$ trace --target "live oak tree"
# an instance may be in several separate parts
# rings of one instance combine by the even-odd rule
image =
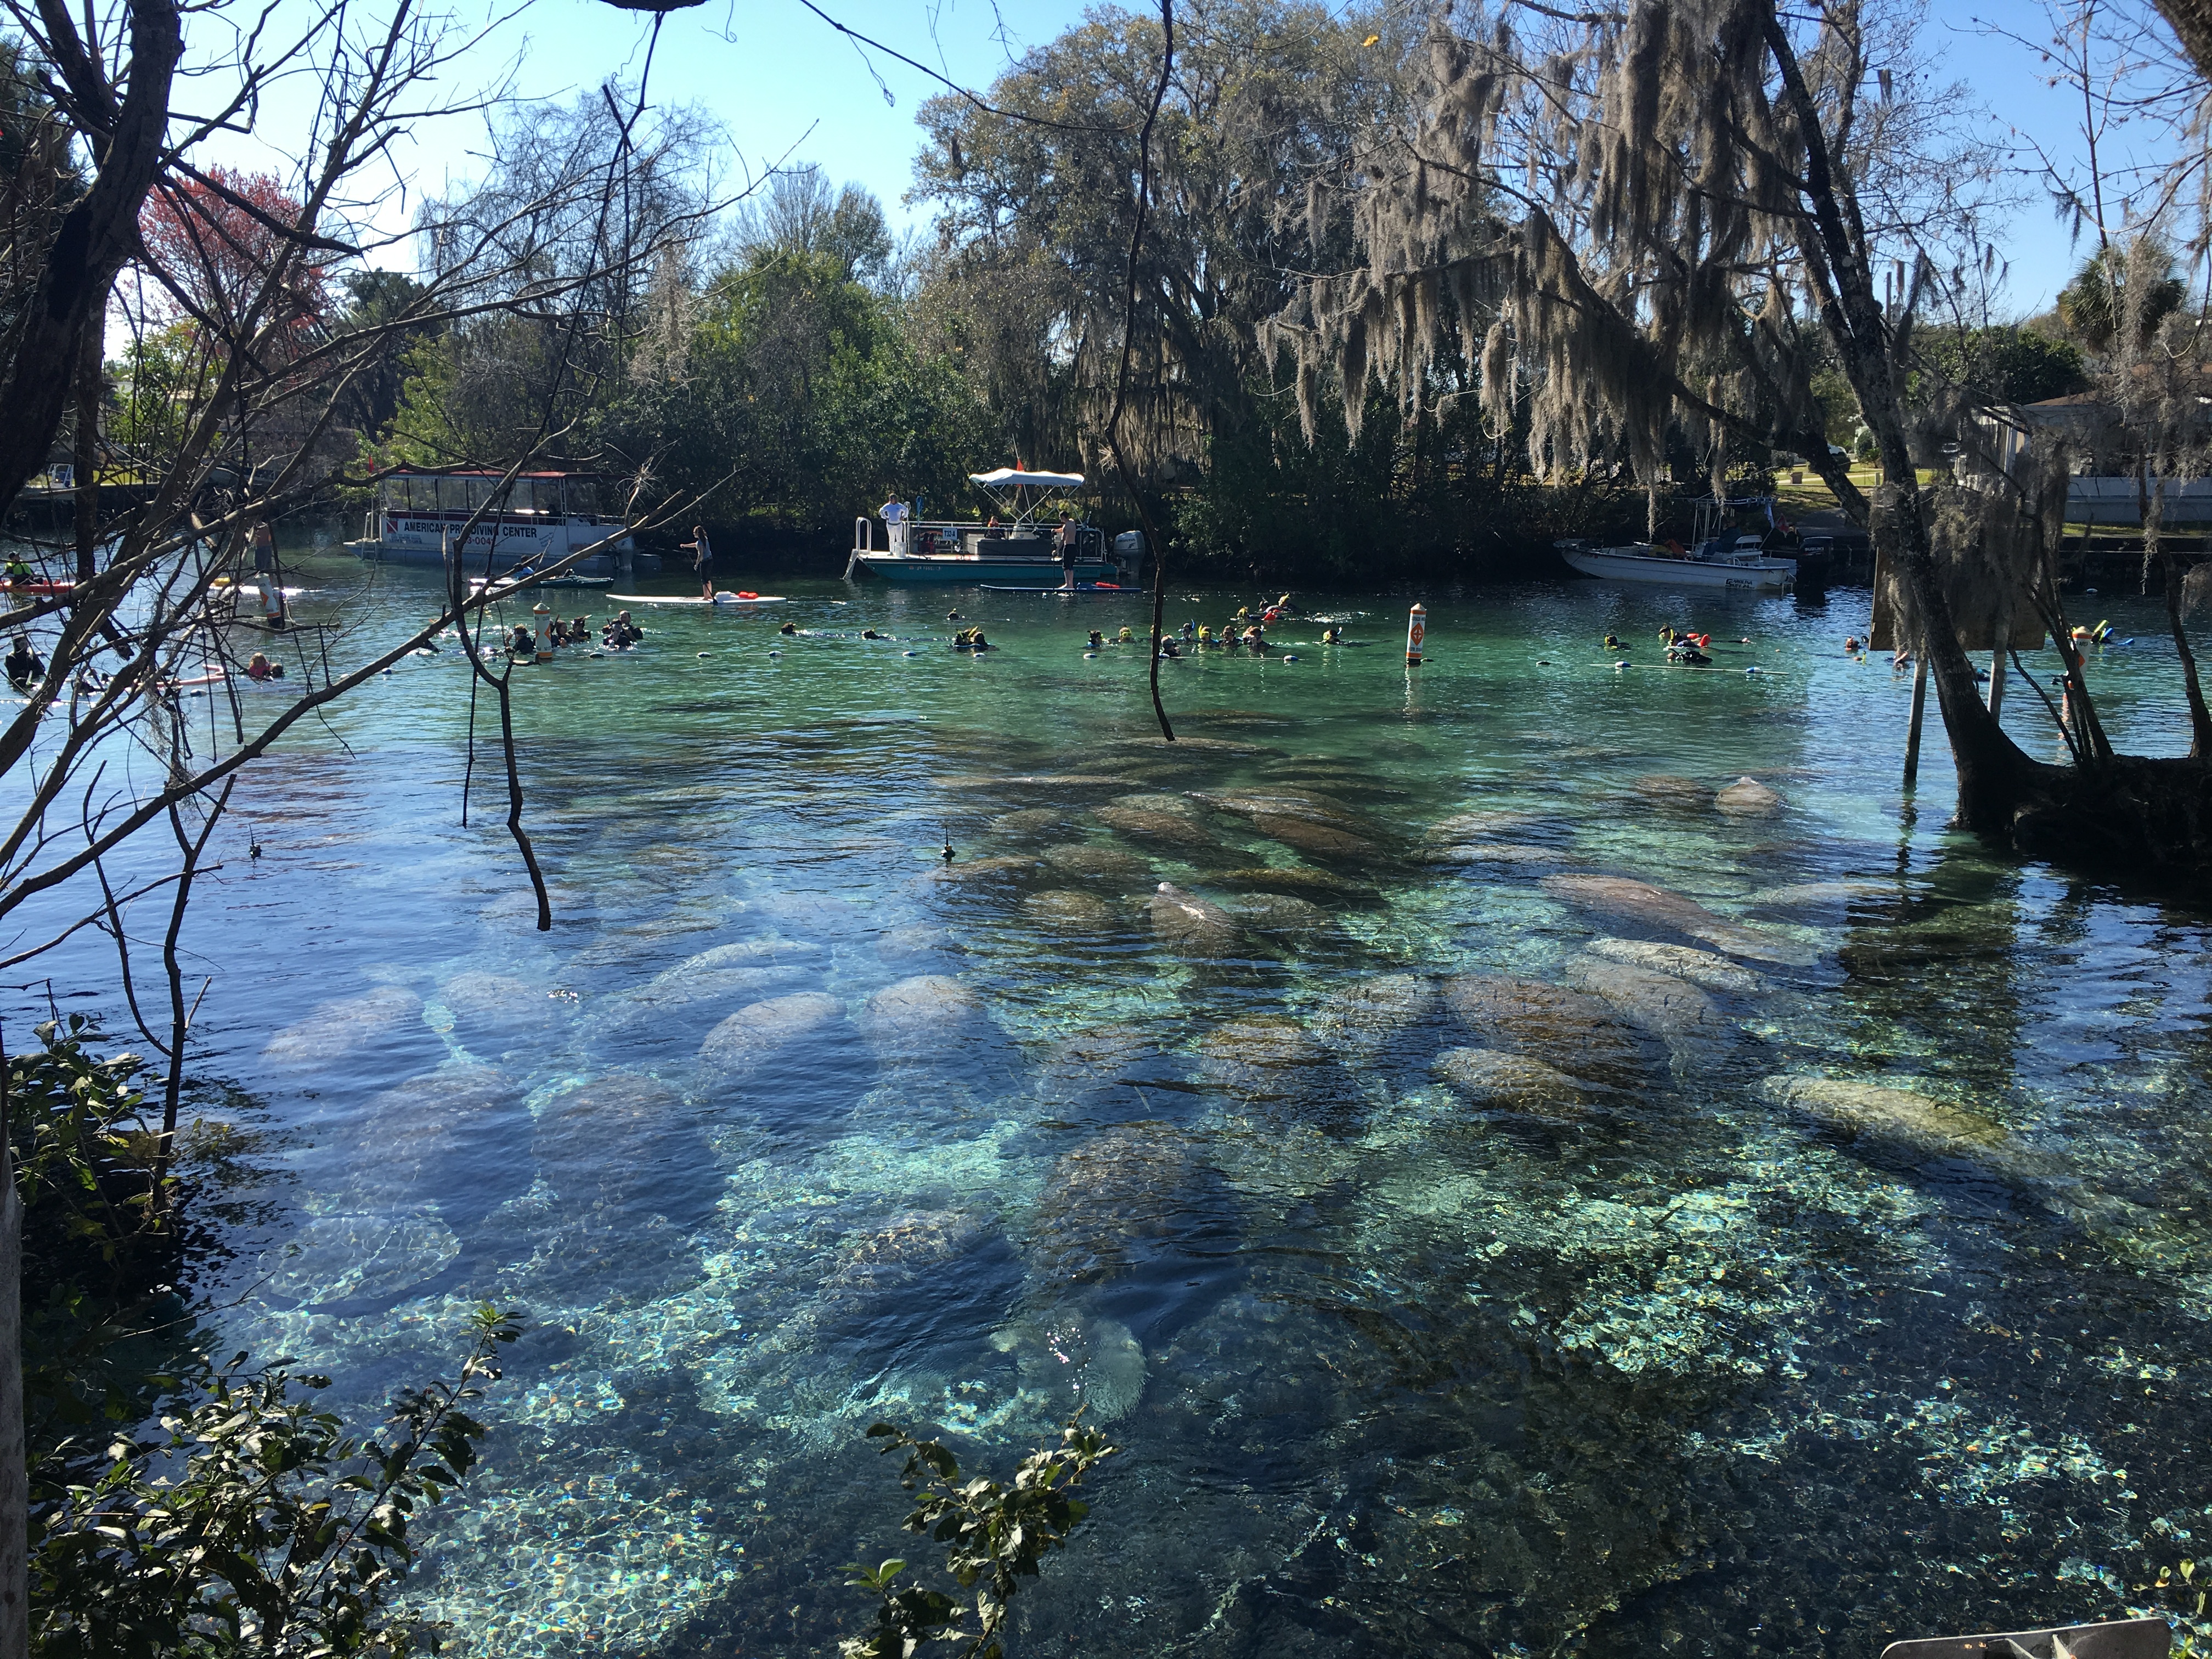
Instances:
[[[2068,663],[2081,736],[2071,766],[2031,758],[1991,716],[1958,632],[1936,538],[1936,505],[1916,484],[1919,425],[1905,397],[1917,319],[1984,280],[1996,258],[1978,222],[1972,183],[1990,163],[1947,118],[1957,97],[1935,84],[1916,51],[1912,14],[1858,0],[1787,12],[1769,0],[1634,0],[1572,10],[1534,3],[1455,15],[1431,32],[1426,99],[1419,120],[1376,134],[1340,192],[1317,192],[1308,216],[1345,216],[1361,253],[1352,270],[1314,273],[1273,326],[1273,343],[1297,356],[1300,398],[1310,406],[1334,386],[1353,420],[1374,375],[1413,406],[1428,395],[1438,349],[1455,337],[1474,368],[1494,429],[1522,417],[1536,472],[1622,465],[1656,493],[1669,428],[1688,429],[1719,477],[1733,447],[1774,445],[1802,452],[1900,574],[1957,763],[1962,823],[2040,852],[2142,866],[2196,866],[2212,851],[2212,775],[2200,760],[2119,757],[2103,738],[2075,662]],[[1828,354],[1850,387],[1888,483],[1869,501],[1832,452],[1810,370]],[[2039,594],[2054,606],[2045,473],[2012,481],[2003,583],[2040,557]]]

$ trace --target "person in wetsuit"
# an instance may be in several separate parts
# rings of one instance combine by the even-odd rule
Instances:
[[[31,647],[26,635],[17,635],[13,649],[5,659],[5,668],[9,683],[18,694],[27,695],[44,675],[46,665],[42,658]]]

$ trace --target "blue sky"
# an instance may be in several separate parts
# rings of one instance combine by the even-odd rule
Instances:
[[[755,168],[787,158],[818,163],[835,182],[858,180],[881,198],[895,224],[915,224],[927,216],[902,204],[917,144],[915,110],[939,87],[880,52],[864,54],[797,0],[711,0],[667,17],[653,58],[652,93],[655,103],[691,103],[708,112],[727,131],[745,163]],[[1084,8],[1070,0],[817,0],[839,20],[980,90],[1021,51],[1079,21]],[[1925,40],[1942,72],[1966,83],[1995,133],[2024,128],[2056,149],[2071,149],[2074,112],[2068,97],[2046,87],[2032,53],[1986,31],[1977,19],[1994,17],[2023,33],[2039,30],[2039,9],[2021,0],[1933,0]],[[515,90],[523,96],[567,100],[611,76],[633,80],[643,61],[651,19],[592,0],[538,0],[499,33],[500,52],[483,51],[459,70],[489,78],[507,54],[520,54]],[[2081,256],[2039,194],[2033,192],[2002,237],[2009,258],[2008,308],[2024,314],[2045,307]],[[396,161],[435,189],[446,176],[471,177],[480,122],[453,120],[423,125]],[[285,125],[281,95],[270,104],[264,127],[280,133]],[[224,159],[254,165],[253,146],[242,144]]]

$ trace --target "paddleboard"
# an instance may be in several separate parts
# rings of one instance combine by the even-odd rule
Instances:
[[[614,593],[604,596],[608,602],[623,605],[714,605],[739,609],[787,602],[786,596],[760,595],[744,599],[733,593],[718,592],[712,601],[698,597],[679,596],[648,596]]]

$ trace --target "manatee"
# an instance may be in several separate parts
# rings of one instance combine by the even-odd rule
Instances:
[[[1243,890],[1262,890],[1349,899],[1371,898],[1373,890],[1334,872],[1290,866],[1249,866],[1208,873],[1208,883]]]
[[[1530,811],[1514,809],[1466,811],[1431,823],[1424,833],[1423,841],[1432,848],[1445,848],[1498,836],[1509,836],[1549,821],[1547,815]]]
[[[1143,882],[1150,876],[1150,866],[1145,860],[1126,850],[1103,842],[1075,842],[1049,848],[1042,855],[1043,861],[1054,872],[1062,876],[1102,879],[1133,884]]]
[[[1308,819],[1273,813],[1253,813],[1249,820],[1258,833],[1303,853],[1326,858],[1360,858],[1373,854],[1377,850],[1372,842],[1335,827]]]
[[[951,947],[951,938],[942,928],[927,923],[911,923],[887,929],[877,938],[876,954],[887,963],[909,962],[939,954]]]
[[[1080,1406],[1086,1424],[1108,1424],[1126,1416],[1140,1401],[1146,1382],[1146,1356],[1133,1334],[1118,1322],[1066,1311],[1045,1318],[1017,1320],[991,1334],[992,1346],[1014,1355],[1024,1389],[1047,1394],[1055,1416],[1069,1415]]]
[[[1649,1082],[1658,1058],[1646,1038],[1598,997],[1546,982],[1502,975],[1469,974],[1446,981],[1442,989],[1445,1004],[1486,1048],[1528,1055],[1576,1077],[1616,1087],[1634,1089]]]
[[[1516,866],[1577,864],[1587,861],[1583,855],[1569,849],[1536,845],[1486,842],[1459,844],[1431,851],[1427,855],[1431,863],[1486,863]]]
[[[1410,973],[1372,976],[1335,993],[1315,1012],[1310,1026],[1319,1041],[1364,1060],[1402,1040],[1423,1026],[1435,1023],[1443,1014],[1443,1000],[1434,982]]]
[[[1099,808],[1093,814],[1097,820],[1120,833],[1148,842],[1180,849],[1200,849],[1213,847],[1216,839],[1189,814],[1109,805]]]
[[[1734,1030],[1705,991],[1683,979],[1646,967],[1599,957],[1583,957],[1569,963],[1566,976],[1573,988],[1601,997],[1629,1021],[1660,1036],[1679,1055],[1733,1036]]]
[[[635,1217],[659,1212],[680,1226],[694,1226],[707,1219],[724,1181],[690,1110],[674,1091],[649,1076],[611,1072],[550,1099],[538,1113],[531,1144],[541,1175],[571,1212],[602,1204]]]
[[[1707,787],[1692,779],[1674,775],[1656,774],[1640,776],[1632,781],[1632,787],[1638,794],[1664,805],[1702,806],[1707,805],[1711,796]]]
[[[1860,880],[1809,882],[1768,889],[1753,895],[1748,902],[1760,908],[1803,909],[1863,900],[1898,897],[1899,888],[1896,884]]]
[[[732,1073],[757,1066],[792,1043],[805,1040],[845,1017],[845,1005],[840,999],[821,992],[793,994],[755,1002],[728,1016],[710,1030],[699,1048],[700,1060],[719,1071]]]
[[[764,994],[787,987],[807,975],[809,970],[795,964],[690,971],[681,967],[665,971],[645,985],[607,999],[596,1007],[596,1027],[602,1035],[618,1034],[681,1018],[692,1029],[715,1017],[716,1008],[759,1000]]]
[[[1024,840],[1054,830],[1070,822],[1074,814],[1065,809],[1052,806],[1018,810],[992,819],[988,826],[992,833],[1006,838]]]
[[[1091,894],[1061,889],[1034,893],[1024,901],[1022,909],[1025,920],[1052,933],[1097,934],[1113,929],[1118,920],[1111,908]]]
[[[312,1218],[262,1257],[266,1290],[271,1296],[314,1305],[371,1300],[390,1302],[437,1277],[460,1255],[461,1243],[435,1209],[425,1206],[394,1213],[321,1215]]]
[[[1196,812],[1189,799],[1182,795],[1162,793],[1138,793],[1118,797],[1108,804],[1110,807],[1135,811],[1164,813],[1170,816],[1195,818]]]
[[[1236,902],[1235,914],[1239,922],[1260,933],[1288,939],[1307,938],[1334,930],[1337,922],[1330,912],[1308,900],[1288,895],[1262,892],[1248,895]]]
[[[822,946],[807,940],[781,938],[751,939],[718,946],[692,957],[659,976],[664,980],[712,971],[733,970],[765,966],[817,964],[823,954]]]
[[[1069,1283],[1103,1280],[1127,1268],[1133,1239],[1170,1237],[1182,1220],[1182,1189],[1190,1177],[1190,1163],[1179,1133],[1169,1126],[1150,1122],[1118,1125],[1070,1149],[1053,1163],[1028,1218],[1025,1253],[1039,1277]]]
[[[1211,1031],[1200,1044],[1200,1071],[1205,1081],[1244,1103],[1308,1103],[1349,1092],[1349,1082],[1332,1063],[1328,1051],[1296,1020],[1277,1016],[1255,1016],[1232,1020]]]
[[[1241,790],[1192,792],[1192,798],[1219,810],[1256,821],[1261,817],[1292,819],[1333,829],[1357,837],[1374,836],[1376,829],[1367,817],[1347,805],[1326,795],[1306,790]]]
[[[531,1184],[516,1143],[529,1133],[529,1118],[519,1085],[495,1067],[450,1063],[406,1079],[365,1101],[352,1124],[363,1155],[352,1164],[351,1183],[365,1192],[404,1202],[438,1198],[450,1219],[471,1220]]]
[[[422,1000],[415,992],[398,986],[382,986],[361,995],[320,1003],[304,1018],[275,1033],[263,1048],[264,1059],[286,1063],[316,1064],[349,1054],[413,1025],[422,1012]]]
[[[926,1060],[941,1055],[969,1038],[988,1023],[982,1005],[974,992],[955,977],[942,975],[916,975],[876,991],[864,1004],[856,1019],[869,1047],[885,1060]]]
[[[1767,982],[1759,975],[1715,953],[1682,945],[1612,938],[1601,938],[1589,941],[1584,949],[1595,956],[1673,975],[1710,990],[1749,994],[1768,990]]]
[[[1215,958],[1234,954],[1242,947],[1242,935],[1233,918],[1218,906],[1163,881],[1147,903],[1147,913],[1155,933],[1165,945],[1180,955],[1200,958]]]
[[[1484,1048],[1460,1047],[1440,1053],[1432,1065],[1435,1073],[1455,1092],[1478,1106],[1494,1106],[1556,1119],[1580,1116],[1587,1109],[1592,1095],[1589,1085],[1541,1061],[1524,1055]]]
[[[974,859],[956,859],[950,862],[940,862],[931,870],[929,879],[944,886],[978,888],[1012,885],[1038,873],[1041,867],[1038,859],[1026,854],[1000,854]]]
[[[445,981],[439,988],[438,997],[462,1022],[477,1025],[541,1026],[550,1022],[557,1007],[544,992],[513,977],[481,972],[463,972]]]
[[[1005,775],[977,774],[945,777],[935,781],[936,788],[962,792],[1004,788],[1032,789],[1041,788],[1058,792],[1078,790],[1126,788],[1128,780],[1107,775],[1033,774]]]
[[[2002,1172],[2027,1175],[2049,1172],[2049,1164],[2022,1146],[2003,1126],[1984,1116],[1908,1091],[1881,1085],[1808,1076],[1770,1076],[1760,1085],[1768,1097],[1829,1128],[1855,1138],[1887,1143],[1926,1157],[1967,1158]]]
[[[1601,915],[1619,916],[1700,939],[1734,956],[1772,963],[1803,965],[1809,956],[1794,944],[1729,921],[1682,895],[1626,877],[1577,874],[1555,874],[1543,878],[1542,887],[1554,896]]]
[[[1771,788],[1746,775],[1716,793],[1713,804],[1722,812],[1734,816],[1762,816],[1778,811],[1784,804],[1783,796]]]
[[[817,1297],[787,1321],[780,1335],[784,1347],[806,1346],[824,1327],[872,1322],[887,1300],[926,1294],[960,1258],[990,1243],[995,1231],[978,1216],[957,1209],[916,1209],[897,1213],[848,1241],[836,1267],[821,1279]]]

